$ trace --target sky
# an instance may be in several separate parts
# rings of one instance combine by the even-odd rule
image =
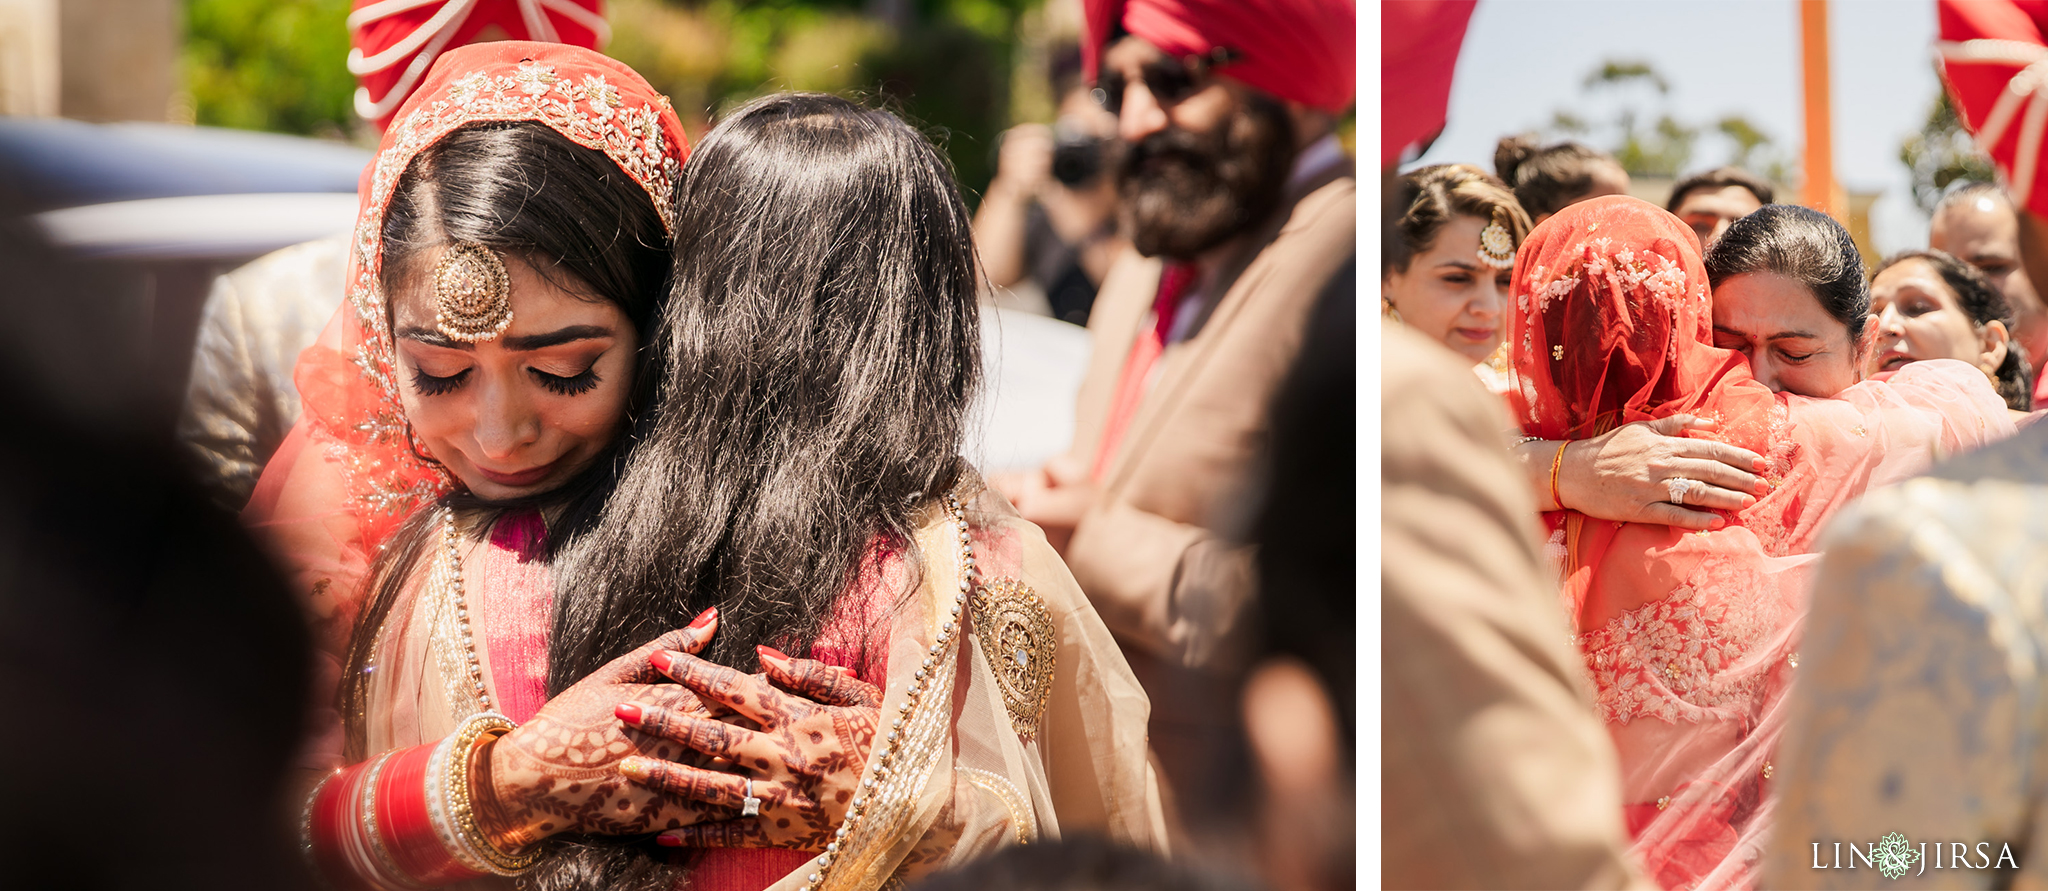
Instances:
[[[1775,151],[1796,163],[1804,139],[1796,0],[1480,0],[1469,24],[1454,78],[1446,131],[1417,164],[1463,161],[1490,169],[1494,144],[1502,135],[1543,128],[1559,108],[1594,120],[1610,119],[1617,102],[1588,97],[1583,86],[1586,75],[1608,59],[1647,61],[1670,83],[1670,92],[1660,99],[1645,89],[1634,103],[1652,118],[1665,109],[1680,121],[1707,129],[1723,116],[1738,112],[1772,137]],[[1934,0],[1837,0],[1829,4],[1834,157],[1837,180],[1848,190],[1884,192],[1872,211],[1872,237],[1881,253],[1924,245],[1927,221],[1912,201],[1909,174],[1899,158],[1900,143],[1923,124],[1941,88],[1931,65],[1936,24]],[[1686,172],[1718,165],[1731,156],[1733,145],[1715,134],[1700,137]]]

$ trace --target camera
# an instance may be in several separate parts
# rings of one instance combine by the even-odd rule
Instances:
[[[1065,127],[1056,127],[1051,169],[1052,176],[1067,188],[1077,188],[1095,181],[1103,173],[1109,140]]]

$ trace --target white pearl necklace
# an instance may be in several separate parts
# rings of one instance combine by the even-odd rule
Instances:
[[[969,527],[956,496],[947,494],[946,509],[956,528],[961,566],[959,587],[949,611],[950,620],[942,624],[940,632],[906,690],[906,697],[873,759],[876,776],[886,776],[905,721],[931,686],[929,680],[959,631],[962,613],[975,589],[977,575]],[[813,862],[814,869],[805,878],[801,891],[817,891],[829,873],[841,846],[863,815],[876,785],[874,777],[863,780],[849,804],[846,820],[835,832],[834,839]]]
[[[444,508],[441,532],[443,576],[446,581],[448,596],[454,607],[457,625],[465,652],[467,667],[474,694],[481,703],[483,712],[497,712],[496,706],[486,687],[477,648],[474,640],[465,598],[461,558],[458,549],[460,537],[453,508]]]

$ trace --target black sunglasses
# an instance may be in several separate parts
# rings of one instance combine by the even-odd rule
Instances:
[[[1141,70],[1140,78],[1149,92],[1161,107],[1171,107],[1207,85],[1210,73],[1216,68],[1236,61],[1239,54],[1227,47],[1218,47],[1205,54],[1188,56],[1181,59],[1160,59],[1145,65]],[[1128,81],[1121,72],[1104,70],[1099,76],[1092,96],[1103,109],[1120,114]]]

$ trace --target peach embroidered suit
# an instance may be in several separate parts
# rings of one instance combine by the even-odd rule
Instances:
[[[1783,723],[1819,528],[1837,509],[1863,492],[1921,471],[1938,456],[1957,453],[2013,433],[2005,408],[1982,373],[1953,360],[1915,363],[1887,382],[1865,382],[1827,400],[1773,393],[1753,379],[1741,355],[1712,346],[1710,293],[1696,238],[1677,218],[1640,200],[1616,196],[1575,204],[1538,226],[1518,255],[1509,341],[1515,368],[1509,396],[1525,432],[1553,440],[1586,438],[1634,421],[1688,413],[1720,421],[1712,436],[1766,456],[1772,492],[1713,532],[1691,533],[1672,527],[1598,520],[1568,510],[1546,514],[1554,555],[1564,558],[1564,599],[1620,758],[1625,816],[1644,870],[1666,888],[1753,886],[1762,837],[1771,824],[1771,761]]]

